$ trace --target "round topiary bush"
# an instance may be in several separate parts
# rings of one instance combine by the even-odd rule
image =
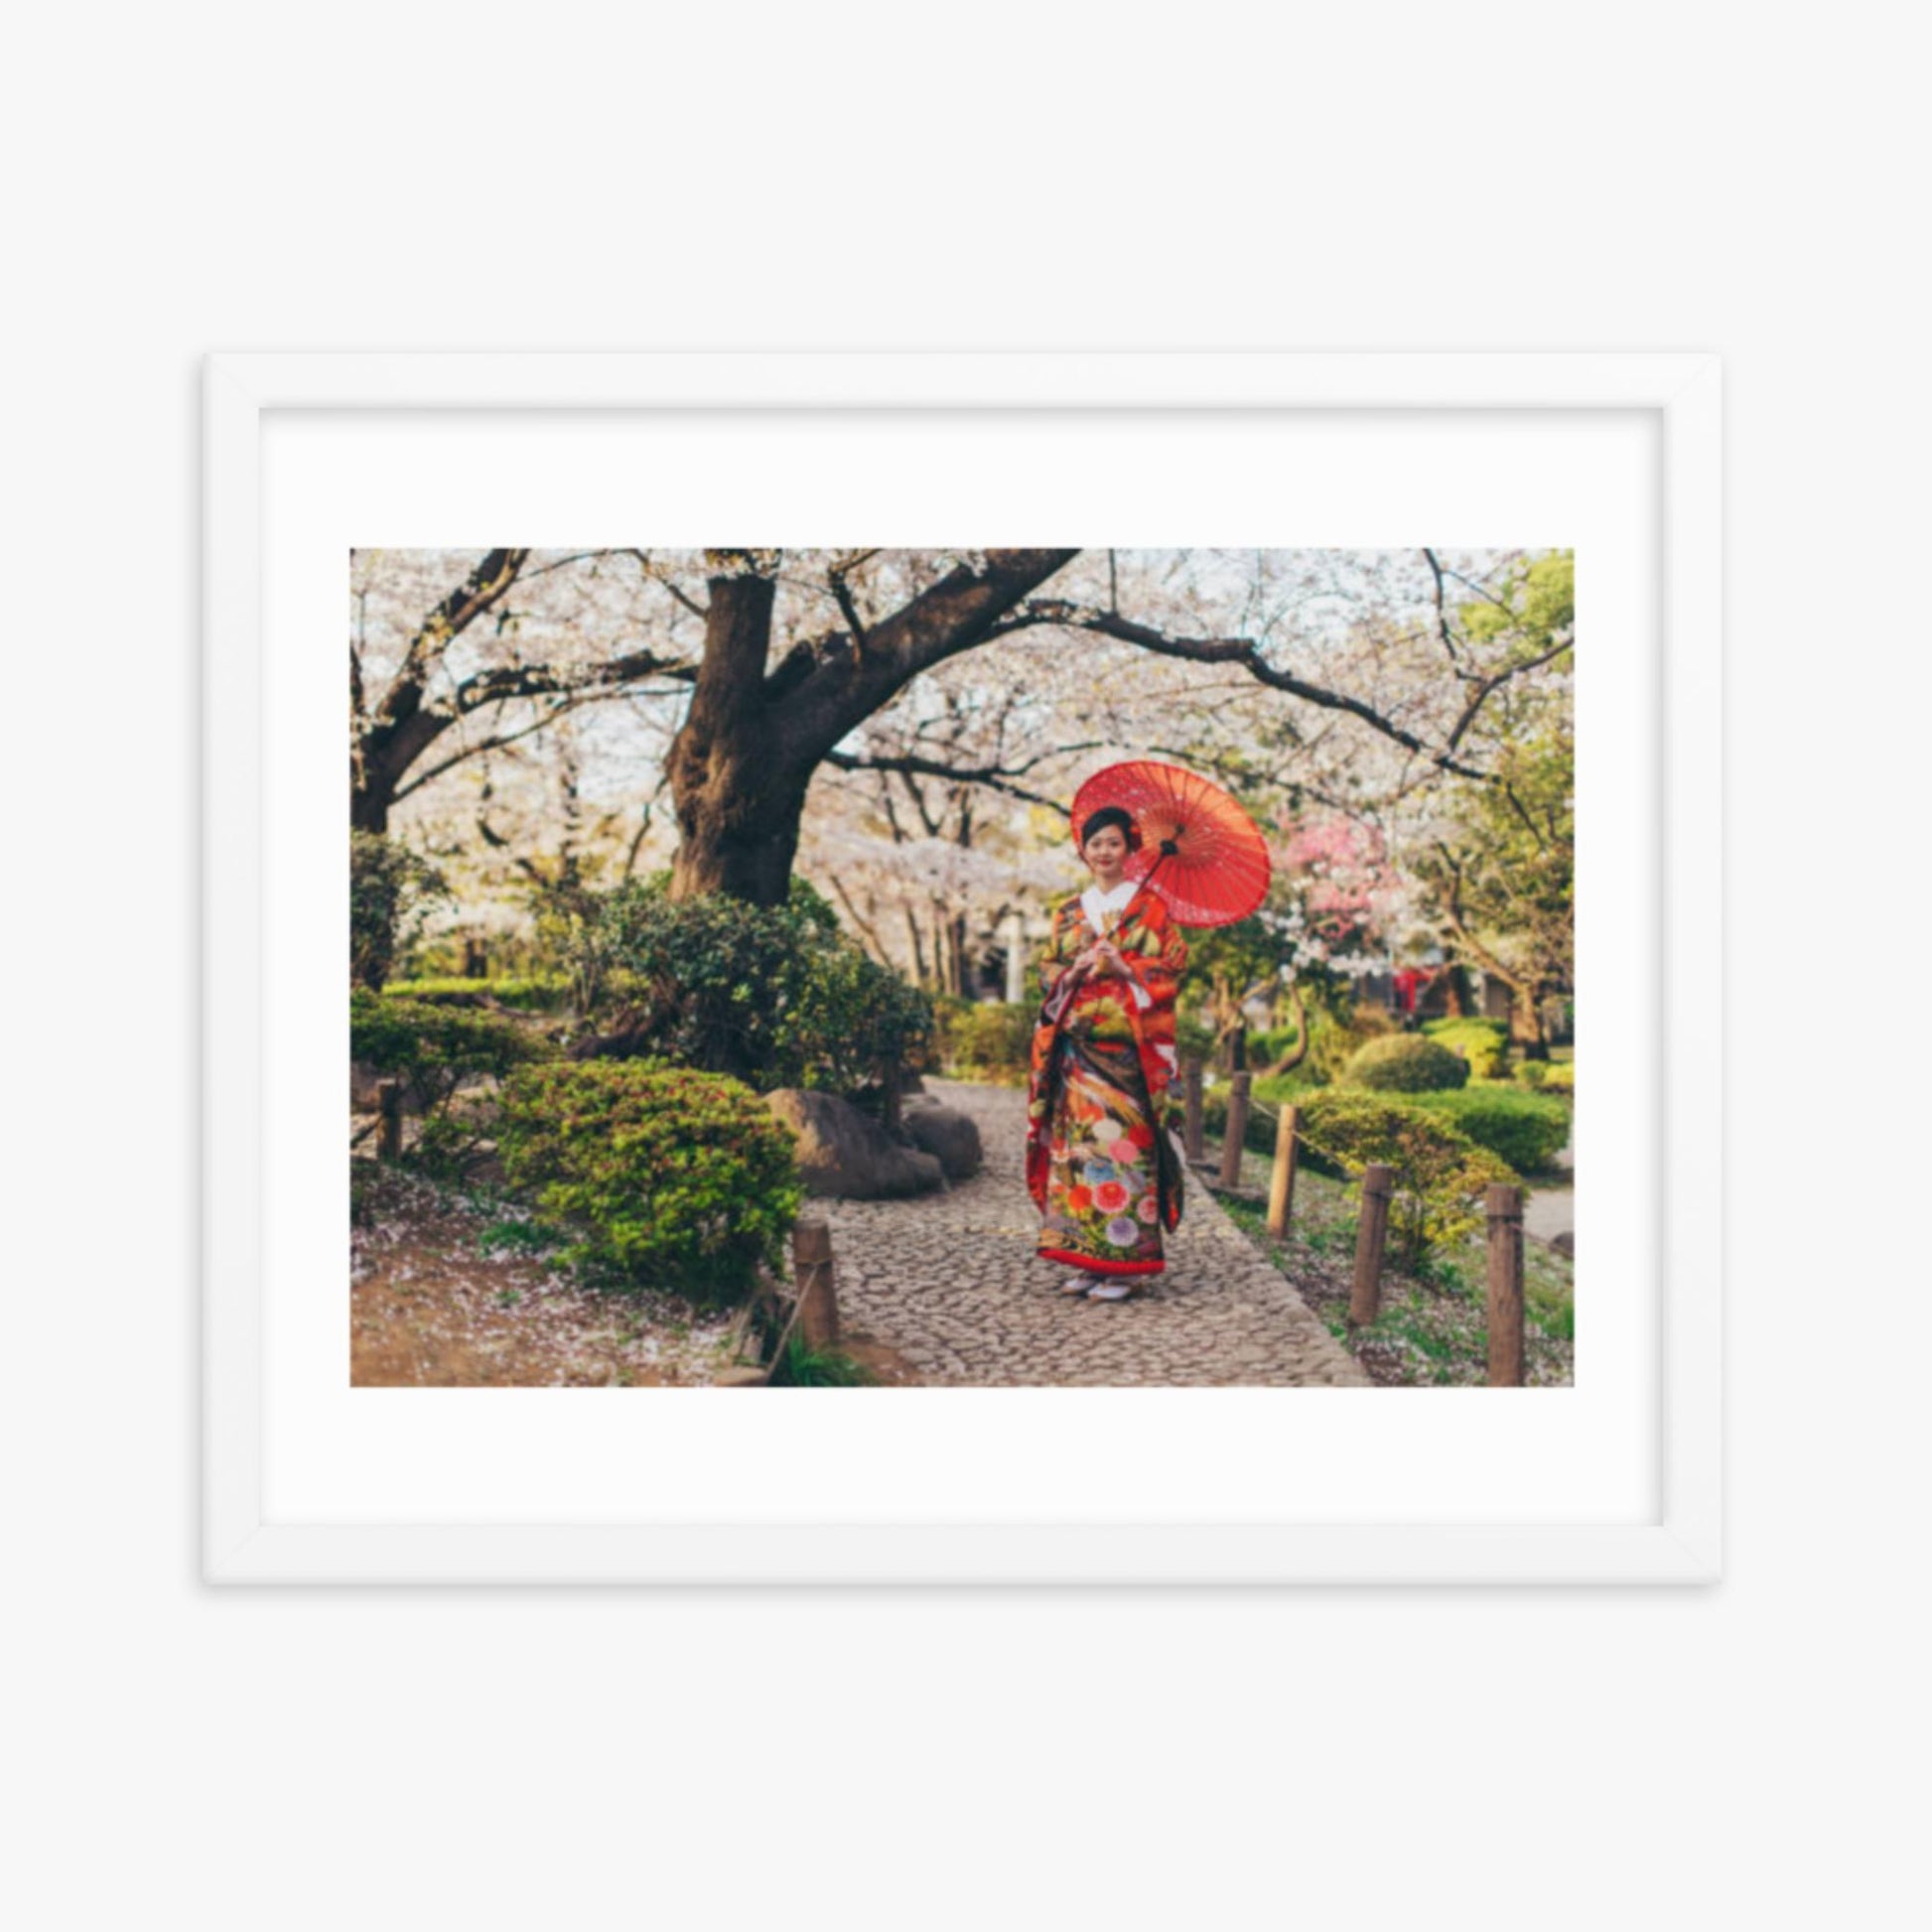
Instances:
[[[1469,1078],[1469,1064],[1454,1052],[1431,1038],[1415,1035],[1394,1035],[1368,1041],[1351,1055],[1341,1070],[1340,1085],[1374,1091],[1415,1092],[1442,1091],[1463,1087]]]
[[[624,1030],[643,1040],[648,1054],[714,1072],[733,1074],[763,1091],[798,1085],[845,1092],[870,1080],[882,1063],[896,1063],[917,1053],[931,1033],[933,1018],[928,996],[871,958],[843,934],[823,897],[796,877],[785,906],[758,906],[720,893],[675,901],[663,876],[620,888],[604,900],[589,928],[602,973],[629,1003]]]
[[[792,1134],[744,1083],[729,1077],[646,1060],[596,1060],[521,1067],[504,1086],[499,1146],[504,1172],[513,1185],[534,1189],[536,1219],[571,1240],[562,1257],[631,1284],[654,1286],[712,1302],[740,1299],[752,1290],[759,1262],[782,1273],[784,1243],[802,1199]]]
[[[1488,1185],[1517,1178],[1505,1163],[1419,1102],[1330,1089],[1311,1093],[1299,1103],[1302,1143],[1311,1166],[1354,1179],[1369,1163],[1385,1163],[1395,1170],[1390,1235],[1403,1266],[1413,1269],[1431,1250],[1457,1246],[1482,1226],[1482,1197]]]
[[[1508,1050],[1508,1028],[1503,1022],[1483,1017],[1466,1017],[1426,1022],[1421,1032],[1456,1053],[1468,1063],[1472,1077],[1482,1080],[1501,1078],[1505,1068]]]

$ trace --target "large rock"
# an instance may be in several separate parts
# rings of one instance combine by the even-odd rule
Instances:
[[[901,1110],[901,1123],[908,1138],[920,1149],[938,1158],[948,1179],[962,1179],[978,1173],[984,1158],[978,1124],[968,1115],[929,1096],[908,1096]]]
[[[800,1174],[810,1194],[854,1198],[897,1197],[929,1190],[943,1185],[943,1169],[937,1156],[896,1142],[879,1123],[837,1095],[811,1090],[779,1089],[764,1096],[768,1109],[794,1131]]]

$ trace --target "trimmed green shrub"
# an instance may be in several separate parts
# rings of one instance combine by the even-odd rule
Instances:
[[[357,988],[350,996],[350,1055],[379,1074],[407,1080],[418,1105],[427,1113],[439,1112],[466,1077],[487,1074],[502,1077],[519,1065],[555,1056],[556,1048],[540,1035],[502,1015],[469,1008],[436,1005],[412,999],[376,994]]]
[[[1251,1108],[1243,1144],[1248,1151],[1272,1155],[1278,1130],[1276,1115],[1283,1104],[1304,1104],[1309,1096],[1323,1089],[1303,1079],[1299,1069],[1286,1075],[1258,1076],[1251,1083]],[[1214,1086],[1204,1086],[1202,1104],[1204,1138],[1212,1142],[1225,1139],[1230,1091],[1225,1075],[1219,1075]],[[1176,1104],[1173,1132],[1179,1134],[1184,1113]]]
[[[1350,1009],[1345,1023],[1323,1008],[1311,1013],[1311,1051],[1298,1070],[1322,1083],[1338,1079],[1346,1063],[1369,1041],[1397,1034],[1397,1024],[1383,1008],[1360,1003]]]
[[[672,901],[662,875],[649,882],[628,884],[607,897],[595,922],[595,940],[619,983],[636,1000],[630,1023],[644,1032],[651,1054],[704,1070],[732,1073],[763,1090],[804,1085],[845,1092],[863,1083],[883,1063],[912,1054],[931,1034],[929,997],[869,957],[844,935],[824,898],[796,878],[785,907],[758,906],[722,894]]]
[[[547,973],[483,978],[456,976],[422,977],[388,981],[384,990],[390,995],[436,1004],[452,1005],[479,1004],[486,1000],[521,1011],[550,1013],[563,1010],[570,1004],[572,989],[568,974]]]
[[[1575,1083],[1575,1061],[1550,1061],[1524,1060],[1514,1069],[1514,1076],[1520,1084],[1534,1091],[1573,1092]]]
[[[1488,1149],[1521,1173],[1547,1170],[1568,1142],[1571,1130],[1571,1111],[1561,1100],[1496,1084],[1413,1095],[1413,1103],[1447,1119],[1476,1144]]]
[[[882,1067],[921,1059],[935,1024],[930,997],[841,935],[834,943],[817,946],[807,955],[802,984],[793,1008],[777,1035],[778,1054],[758,1086],[798,1085],[845,1093],[863,1086]]]
[[[424,1119],[404,1158],[412,1166],[440,1179],[462,1181],[479,1157],[491,1124],[489,1107],[458,1119],[449,1103],[465,1081],[474,1076],[505,1077],[516,1067],[555,1056],[558,1050],[549,1040],[498,1013],[376,994],[357,988],[350,998],[350,1053],[379,1075],[400,1078]]]
[[[1300,1040],[1300,1030],[1292,1025],[1282,1027],[1251,1031],[1247,1038],[1247,1054],[1250,1067],[1270,1065],[1292,1049]]]
[[[1387,1163],[1395,1172],[1389,1233],[1400,1264],[1412,1272],[1432,1250],[1461,1242],[1483,1224],[1481,1197],[1489,1184],[1517,1178],[1506,1164],[1415,1100],[1388,1099],[1369,1093],[1332,1089],[1308,1095],[1301,1103],[1301,1137],[1311,1164],[1354,1179],[1368,1163]]]
[[[380,993],[399,954],[413,944],[433,903],[452,897],[442,874],[433,864],[395,837],[351,830],[350,923],[350,983]]]
[[[963,1075],[992,1072],[1024,1074],[1029,1071],[1037,1008],[1024,1003],[950,1001],[939,1019],[938,1043],[945,1068]]]
[[[1340,1083],[1351,1088],[1412,1093],[1448,1090],[1464,1086],[1470,1074],[1467,1062],[1439,1042],[1419,1035],[1395,1035],[1367,1041],[1345,1062],[1340,1074]]]
[[[524,1066],[511,1076],[502,1093],[501,1159],[511,1184],[534,1190],[535,1218],[569,1240],[559,1257],[628,1285],[651,1285],[709,1301],[741,1300],[754,1287],[759,1262],[782,1274],[785,1242],[802,1200],[792,1134],[740,1080],[639,1059]]]
[[[1499,1020],[1476,1017],[1462,1017],[1424,1022],[1421,1032],[1460,1055],[1468,1064],[1471,1077],[1480,1080],[1501,1077],[1508,1054],[1509,1036],[1507,1025]]]

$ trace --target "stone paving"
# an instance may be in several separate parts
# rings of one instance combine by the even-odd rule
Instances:
[[[1167,1241],[1167,1271],[1137,1283],[1134,1299],[1109,1305],[1059,1293],[1066,1269],[1035,1257],[1038,1216],[1024,1183],[1025,1098],[1023,1091],[927,1078],[933,1096],[974,1116],[982,1136],[986,1161],[980,1173],[939,1193],[889,1201],[829,1200],[819,1203],[832,1229],[836,1291],[846,1330],[894,1349],[926,1384],[976,1386],[1370,1386],[1365,1372],[1225,1214],[1200,1177],[1190,1172],[1181,1225]]]

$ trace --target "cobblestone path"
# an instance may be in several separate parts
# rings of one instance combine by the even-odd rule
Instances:
[[[1181,1227],[1168,1238],[1168,1269],[1139,1283],[1133,1300],[1107,1305],[1060,1294],[1065,1268],[1036,1258],[1037,1213],[1024,1183],[1025,1098],[1022,1090],[927,1079],[932,1095],[976,1118],[984,1144],[984,1170],[947,1191],[895,1201],[822,1201],[833,1234],[836,1288],[845,1328],[896,1350],[923,1383],[948,1385],[1158,1386],[1192,1385],[1368,1386],[1368,1378],[1275,1269],[1231,1222],[1200,1177],[1189,1172]]]

